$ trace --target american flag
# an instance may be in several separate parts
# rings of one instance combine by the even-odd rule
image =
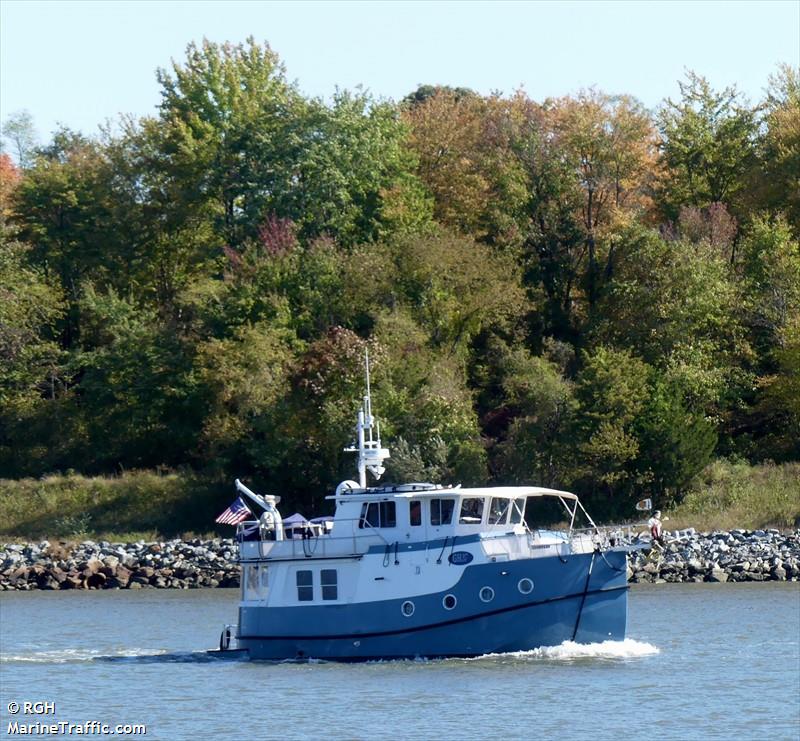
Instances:
[[[216,518],[216,523],[235,525],[247,519],[252,514],[241,497],[238,497],[227,509]]]

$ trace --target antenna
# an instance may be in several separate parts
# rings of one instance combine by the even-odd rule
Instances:
[[[372,415],[369,358],[368,349],[365,348],[365,363],[366,393],[364,397],[362,406],[358,413],[356,429],[357,437],[357,444],[349,448],[345,448],[345,452],[358,452],[358,462],[359,484],[362,489],[367,487],[366,473],[368,469],[375,479],[379,480],[385,471],[383,461],[391,456],[388,449],[381,447],[379,426]],[[376,427],[376,438],[373,438],[373,427]]]

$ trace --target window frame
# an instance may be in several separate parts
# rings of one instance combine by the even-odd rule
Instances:
[[[392,529],[397,527],[397,512],[396,503],[394,499],[389,500],[371,501],[365,501],[362,506],[361,512],[358,523],[358,529]],[[376,521],[373,521],[372,517],[376,517]]]
[[[436,527],[451,525],[453,521],[453,516],[455,511],[456,499],[455,497],[437,497],[429,500],[429,515],[430,525]],[[442,502],[448,502],[451,506],[449,514],[449,518],[446,522],[442,520]],[[436,503],[436,508],[438,519],[438,521],[434,522],[434,503]]]
[[[334,568],[332,569],[320,569],[320,582],[322,601],[338,601],[338,570]],[[333,580],[330,582],[330,575],[333,574]],[[326,581],[326,574],[328,578]]]
[[[485,504],[485,497],[462,497],[461,507],[459,511],[459,516],[458,523],[462,525],[471,525],[475,526],[483,524],[486,509]],[[471,502],[478,502],[477,508],[480,515],[465,513],[465,507]],[[471,517],[470,521],[465,521],[464,517]]]
[[[512,500],[509,517],[509,524],[513,525],[522,524],[525,522],[525,510],[527,502],[527,497],[517,497]],[[518,519],[514,519],[516,515],[518,515]]]
[[[297,593],[297,602],[314,602],[314,572],[310,569],[299,569],[295,572],[297,577],[295,578]],[[301,576],[305,581],[305,575],[308,575],[308,583],[301,583]]]
[[[414,527],[418,527],[422,525],[423,517],[423,503],[421,499],[411,499],[409,502],[409,526]],[[416,522],[414,515],[416,511]]]
[[[487,524],[492,525],[508,525],[509,513],[514,500],[507,497],[491,497],[490,500],[487,516]],[[500,502],[504,503],[500,515],[496,518],[494,518],[493,514],[495,502]]]

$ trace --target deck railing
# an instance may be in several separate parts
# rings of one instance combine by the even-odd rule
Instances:
[[[643,527],[646,528],[646,523],[629,523],[620,525],[608,525],[576,529],[571,530],[571,541],[584,541],[587,537],[591,538],[594,545],[603,549],[618,547],[636,548],[645,545],[640,537]]]
[[[375,527],[366,522],[362,532],[354,527],[351,534],[340,536],[324,533],[319,534],[310,529],[299,537],[295,536],[280,541],[262,538],[258,521],[248,521],[240,524],[237,530],[237,539],[240,544],[240,552],[244,559],[246,550],[257,550],[253,557],[268,558],[266,546],[279,542],[283,543],[281,558],[293,559],[298,558],[351,557],[361,557],[368,551],[370,546],[383,543],[388,548],[393,546]],[[256,549],[242,547],[249,543],[256,545]],[[291,544],[290,552],[286,553],[286,544]],[[344,522],[357,522],[360,520],[344,520]]]

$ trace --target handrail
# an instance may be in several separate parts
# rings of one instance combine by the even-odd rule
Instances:
[[[284,548],[290,543],[291,557],[302,557],[309,558],[313,556],[322,557],[329,555],[341,555],[346,549],[342,548],[342,544],[348,541],[352,541],[352,549],[349,555],[363,555],[368,552],[369,547],[362,549],[358,547],[366,540],[370,545],[382,543],[386,545],[391,544],[373,525],[360,533],[356,530],[346,535],[336,536],[328,534],[316,536],[312,536],[316,541],[317,547],[313,553],[309,555],[306,545],[308,538],[290,538],[279,541],[264,540],[260,538],[247,541],[240,541],[240,550],[242,545],[249,543],[257,544],[259,557],[269,559],[270,555],[265,555],[263,548],[264,544],[282,543]]]
[[[639,535],[633,531],[640,525],[627,523],[629,524],[619,524],[595,526],[587,528],[574,529],[569,533],[571,542],[583,536],[590,536],[596,545],[604,547],[614,547],[618,545],[631,545]]]

